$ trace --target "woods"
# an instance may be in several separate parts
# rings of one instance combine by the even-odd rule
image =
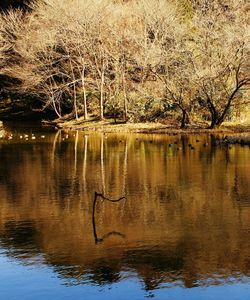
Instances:
[[[52,110],[58,118],[74,118],[78,120],[82,115],[86,121],[90,115],[101,119],[110,117],[128,122],[149,121],[165,121],[174,120],[183,128],[190,124],[206,123],[210,128],[219,127],[226,119],[231,117],[238,111],[244,110],[249,104],[249,85],[250,81],[249,68],[249,7],[244,0],[213,1],[201,0],[136,0],[126,1],[90,0],[83,1],[71,0],[38,0],[29,4],[29,10],[10,9],[1,13],[0,18],[0,75],[13,80],[6,90],[18,92],[20,96],[24,95],[35,96],[41,104],[39,110]]]

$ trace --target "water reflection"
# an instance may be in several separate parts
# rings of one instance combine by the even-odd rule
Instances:
[[[131,135],[68,133],[60,131],[56,132],[33,132],[37,139],[19,139],[27,133],[30,137],[33,133],[22,128],[22,132],[13,131],[13,139],[0,140],[0,242],[1,252],[26,264],[44,264],[53,267],[54,271],[70,285],[89,283],[100,285],[123,281],[125,277],[136,276],[141,280],[145,290],[150,291],[165,286],[170,287],[180,285],[188,288],[202,285],[222,284],[234,278],[239,281],[249,277],[250,259],[249,255],[250,205],[250,150],[236,145],[231,148],[225,146],[215,147],[213,143],[214,137],[208,135],[198,136]],[[115,205],[107,201],[97,201],[95,212],[95,239],[93,239],[92,205],[94,190],[114,199],[126,194],[127,201],[121,201]]]

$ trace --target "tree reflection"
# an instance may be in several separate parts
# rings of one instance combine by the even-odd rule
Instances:
[[[188,136],[92,134],[65,132],[61,131],[56,134],[51,133],[46,136],[46,141],[26,142],[17,142],[14,137],[12,142],[2,143],[0,149],[0,237],[1,247],[11,256],[23,261],[28,256],[36,265],[37,257],[41,254],[44,263],[54,268],[55,272],[68,282],[75,284],[89,282],[101,285],[122,280],[122,271],[133,272],[143,283],[145,290],[151,291],[165,284],[179,284],[189,287],[217,282],[215,276],[219,274],[225,280],[231,276],[249,276],[249,230],[250,226],[249,201],[250,162],[249,149],[245,147],[233,146],[231,150],[224,147],[210,147],[211,136]],[[103,191],[113,199],[125,194],[129,201],[119,201],[115,204],[102,198],[102,194],[96,193],[93,203],[93,191]],[[188,144],[195,145],[192,151]]]

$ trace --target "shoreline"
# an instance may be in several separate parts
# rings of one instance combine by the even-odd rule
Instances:
[[[250,124],[226,123],[218,128],[212,129],[207,128],[203,125],[205,127],[192,126],[182,129],[175,126],[177,125],[158,123],[151,122],[143,123],[115,123],[108,119],[102,120],[87,120],[79,119],[78,121],[74,120],[68,121],[62,121],[58,120],[50,121],[44,121],[41,123],[45,126],[53,126],[58,129],[69,130],[73,130],[89,132],[117,133],[133,133],[156,134],[204,134],[208,133],[213,134],[224,134],[250,133]]]

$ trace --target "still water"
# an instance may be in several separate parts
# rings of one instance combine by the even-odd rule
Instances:
[[[241,300],[250,299],[250,147],[237,145],[220,147],[213,145],[216,137],[210,135],[194,136],[177,135],[107,134],[56,131],[32,127],[7,127],[8,135],[0,140],[0,300],[87,299],[141,299],[148,298],[173,300],[232,299]],[[125,196],[125,200],[114,203],[98,198],[93,222],[92,216],[94,192],[102,193],[113,200]]]

